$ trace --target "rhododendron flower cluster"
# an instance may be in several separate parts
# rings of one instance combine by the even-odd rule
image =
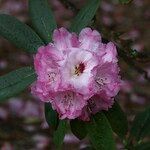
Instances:
[[[37,80],[32,86],[32,93],[39,97],[42,101],[46,102],[50,102],[54,110],[58,112],[60,119],[64,119],[66,118],[71,119],[78,118],[87,121],[90,119],[90,115],[98,112],[102,110],[108,110],[112,105],[114,101],[114,98],[117,94],[120,88],[120,78],[118,74],[119,70],[117,62],[117,53],[115,45],[111,42],[106,44],[102,43],[101,37],[99,33],[95,30],[88,28],[83,29],[78,36],[74,33],[69,33],[65,28],[61,28],[55,30],[52,38],[54,43],[50,43],[46,46],[43,46],[39,48],[37,53],[34,58],[34,64],[35,70],[37,74]]]

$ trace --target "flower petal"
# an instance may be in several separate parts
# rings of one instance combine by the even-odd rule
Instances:
[[[100,93],[102,94],[96,95],[95,95],[88,100],[88,105],[83,108],[82,111],[81,116],[80,114],[79,119],[83,120],[84,121],[90,121],[90,118],[92,114],[96,114],[96,113],[101,111],[103,110],[107,110],[112,107],[112,106],[114,102],[114,98],[108,97],[104,91],[102,92]]]
[[[65,119],[66,118],[70,119],[74,119],[78,117],[81,113],[82,109],[86,104],[87,99],[86,101],[81,94],[75,93],[71,91],[66,91],[62,92],[58,92],[53,95],[53,98],[51,102],[54,109],[55,108],[59,114],[61,119]]]
[[[93,51],[94,52],[98,51],[101,43],[101,37],[99,33],[95,30],[91,30],[91,28],[86,28],[82,30],[79,36],[80,46],[80,48],[87,50]]]
[[[120,89],[120,84],[121,82],[119,74],[118,76],[119,72],[119,69],[117,64],[115,63],[107,63],[103,64],[104,65],[98,67],[97,71],[97,75],[95,77],[95,81],[96,85],[97,93],[101,92],[103,89],[109,97],[113,97],[117,95],[117,94]]]
[[[57,48],[57,49],[62,50],[66,50],[71,47],[77,47],[79,46],[79,42],[76,34],[74,33],[69,33],[66,29],[62,27],[63,28],[57,29],[55,29],[53,34],[53,38],[54,44]]]
[[[51,44],[48,45],[44,47],[45,46],[43,46],[38,49],[38,53],[35,55],[34,60],[34,65],[36,72],[38,76],[38,82],[39,82],[45,85],[45,87],[49,87],[48,88],[47,90],[51,91],[55,91],[59,88],[61,80],[60,69],[59,71],[60,66],[60,62],[63,61],[64,61],[63,55]]]
[[[79,49],[75,48],[77,49],[72,49],[72,50],[69,55],[67,59],[66,63],[62,71],[62,75],[63,79],[64,82],[74,89],[74,91],[78,92],[88,97],[91,97],[89,96],[93,95],[92,90],[93,75],[93,71],[94,67],[98,65],[98,62],[96,58],[93,54],[89,51]],[[84,69],[82,73],[78,74],[75,73],[75,69],[77,65],[78,67],[81,62],[84,66]]]
[[[116,46],[111,42],[110,42],[106,44],[106,50],[104,51],[106,51],[104,56],[102,58],[104,63],[105,62],[117,62],[118,61],[117,57],[117,53]]]
[[[45,83],[37,81],[31,85],[31,93],[36,96],[41,100],[45,102],[48,102],[49,100],[49,92],[47,88],[46,87]]]

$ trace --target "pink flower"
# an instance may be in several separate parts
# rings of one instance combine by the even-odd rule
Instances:
[[[70,49],[68,48],[77,47],[79,46],[79,42],[76,34],[74,33],[69,33],[65,28],[62,28],[54,30],[53,37],[54,44],[57,49],[61,51],[65,51]]]
[[[65,91],[61,92],[58,92],[53,95],[51,99],[51,103],[53,108],[59,113],[59,117],[62,119],[66,118],[70,119],[74,119],[78,117],[81,113],[83,108],[87,103],[87,101],[81,94],[73,92],[74,91]]]
[[[37,81],[33,85],[31,89],[33,94],[37,95],[42,101],[51,103],[53,108],[58,112],[60,119],[66,119],[64,118],[73,119],[78,117],[81,119],[87,121],[90,119],[90,115],[102,110],[108,110],[112,105],[115,97],[120,89],[120,82],[119,71],[117,63],[117,53],[115,45],[111,41],[107,44],[102,43],[100,34],[95,30],[88,28],[83,29],[79,35],[79,39],[75,33],[69,33],[65,28],[55,29],[53,35],[53,43],[49,43],[47,46],[43,46],[39,48],[37,53],[34,58],[34,65],[37,75]]]
[[[86,105],[82,111],[81,116],[80,114],[79,118],[84,121],[89,121],[92,114],[96,114],[98,112],[102,110],[108,110],[112,106],[114,102],[114,98],[108,97],[105,92],[100,93],[102,94],[96,95],[95,95],[88,100],[88,105]]]
[[[80,48],[94,52],[97,52],[98,51],[101,44],[101,37],[99,33],[100,32],[98,32],[95,30],[91,31],[93,30],[89,28],[86,28],[82,30],[79,36],[80,46]]]
[[[65,66],[62,71],[62,77],[65,84],[75,92],[82,94],[88,98],[89,98],[94,94],[92,88],[94,80],[93,81],[94,77],[93,70],[98,64],[98,61],[96,57],[90,51],[79,49],[81,48],[72,48],[69,54],[68,55]]]

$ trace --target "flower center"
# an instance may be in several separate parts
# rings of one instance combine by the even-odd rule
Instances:
[[[80,63],[80,64],[75,66],[75,73],[74,71],[75,75],[79,76],[82,72],[83,74],[83,72],[85,68],[85,67],[84,63]]]

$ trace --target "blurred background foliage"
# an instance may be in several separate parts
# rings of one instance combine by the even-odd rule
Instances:
[[[150,23],[150,0],[133,0],[128,4],[122,4],[117,0],[102,0],[101,5],[90,25],[90,26],[99,30],[104,39],[114,41],[119,48],[119,62],[121,69],[120,73],[122,77],[122,88],[116,99],[119,101],[128,118],[129,126],[130,127],[135,115],[150,105],[150,49],[149,51],[150,45],[150,29],[149,31]],[[43,103],[42,103],[30,94],[30,88],[21,94],[8,100],[6,103],[0,104],[0,149],[5,150],[39,150],[54,149],[51,136],[53,131],[47,124],[44,117],[44,112]],[[31,65],[33,61],[33,56],[24,52],[20,49],[18,49],[8,41],[0,37],[0,75],[2,75],[20,67]],[[68,28],[71,20],[84,5],[87,0],[49,0],[50,5],[55,15],[59,27],[63,26]],[[31,26],[31,21],[28,14],[28,0],[0,0],[0,13],[5,13],[16,17],[20,20]],[[64,146],[64,150],[71,150],[84,149],[85,146],[89,144],[87,139],[80,141],[71,134],[68,133],[65,137]],[[122,149],[123,145],[120,140],[116,137],[117,143],[117,150]],[[144,141],[148,141],[147,137]]]

